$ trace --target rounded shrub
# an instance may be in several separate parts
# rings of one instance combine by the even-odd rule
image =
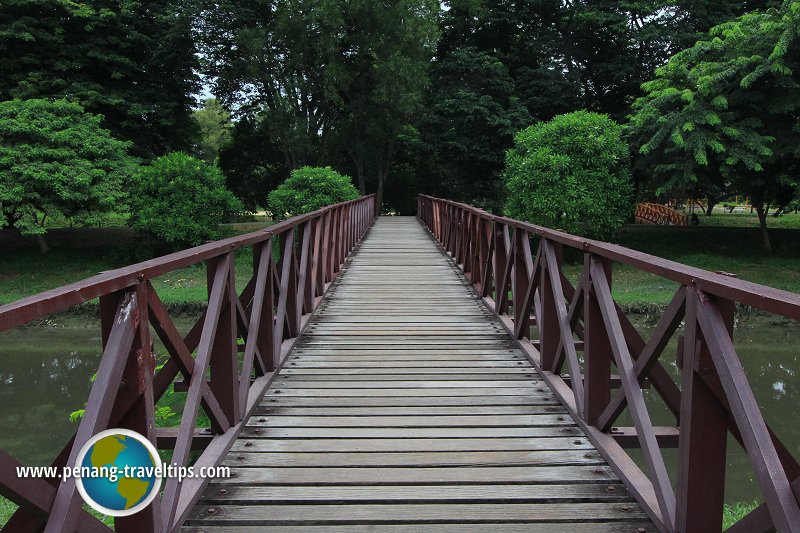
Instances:
[[[622,127],[607,116],[578,110],[531,126],[516,134],[514,147],[507,151],[504,178],[506,197],[504,212],[507,216],[597,239],[608,239],[627,221],[633,211],[633,194],[628,147],[622,136]]]
[[[224,179],[219,169],[184,153],[174,152],[156,159],[148,166],[144,167],[135,175],[130,187],[130,226],[138,233],[172,249],[198,245],[221,236],[219,225],[232,215],[242,209],[242,203],[224,186]]]
[[[359,198],[361,194],[353,185],[350,177],[341,174],[328,167],[303,167],[292,171],[289,178],[269,194],[268,205],[275,219],[282,219],[313,211],[329,205]]]

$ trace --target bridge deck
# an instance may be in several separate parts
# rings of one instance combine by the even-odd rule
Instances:
[[[639,506],[559,404],[499,322],[467,286],[463,278],[414,218],[379,218],[354,257],[349,262],[226,459],[235,477],[212,482],[185,524],[184,531],[344,531],[502,531],[631,532],[653,530]]]

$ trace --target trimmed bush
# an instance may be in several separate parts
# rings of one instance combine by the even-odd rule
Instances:
[[[622,127],[606,116],[584,111],[580,111],[556,117],[550,121],[536,124],[516,134],[514,147],[507,152],[504,179],[507,197],[504,210],[507,216],[580,235],[600,239],[608,239],[630,218],[633,208],[633,196],[628,147],[622,136]]]
[[[341,174],[328,167],[304,167],[292,171],[288,179],[269,194],[268,205],[276,220],[282,219],[317,210],[325,206],[359,198],[361,194],[353,185],[350,177]]]
[[[137,233],[171,249],[175,249],[198,245],[221,236],[219,225],[232,215],[242,209],[242,203],[224,186],[224,179],[219,169],[184,153],[176,152],[158,158],[135,175],[130,188],[130,202],[131,213],[129,224]]]

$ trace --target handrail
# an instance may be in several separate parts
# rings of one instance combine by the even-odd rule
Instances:
[[[664,205],[647,202],[642,202],[635,205],[635,217],[637,221],[640,219],[655,224],[666,225],[689,226],[689,216]]]
[[[727,446],[726,439],[729,434],[745,448],[765,502],[727,531],[800,531],[800,464],[766,424],[738,358],[732,340],[736,302],[793,319],[800,319],[800,295],[691,267],[616,245],[589,239],[492,214],[465,204],[419,195],[417,215],[513,336],[584,432],[632,492],[658,529],[666,532],[721,531]],[[612,266],[616,261],[680,284],[650,339],[643,339],[610,294]],[[654,427],[647,410],[642,389],[647,379],[676,419],[675,427]],[[676,360],[682,374],[678,384],[672,379],[660,359],[666,345],[684,323]],[[575,287],[562,272],[563,246],[583,252],[583,270]],[[673,487],[660,449],[678,448],[677,487]],[[640,469],[624,449],[640,447],[647,470]],[[617,428],[617,420],[627,407],[634,427]]]
[[[107,428],[126,427],[147,436],[159,449],[173,450],[172,463],[186,467],[191,450],[203,450],[194,463],[195,468],[215,466],[222,461],[334,279],[375,218],[374,194],[287,219],[266,229],[210,243],[104,273],[0,307],[0,332],[99,297],[103,352],[82,419],[75,434],[51,466],[74,465],[79,451],[90,437]],[[15,474],[18,461],[0,449],[0,494],[21,505],[1,531],[111,531],[83,509],[73,478],[62,484],[58,478],[21,479]],[[208,265],[208,307],[185,337],[179,333],[150,280],[160,275],[203,261]],[[134,516],[115,519],[116,532],[168,532],[178,530],[209,480],[196,478],[165,480],[163,496]],[[179,428],[156,428],[153,412],[155,405],[179,374],[188,388]],[[253,276],[240,292],[235,286],[235,251],[246,246],[253,246]],[[161,369],[156,369],[148,324],[152,326],[170,357]],[[211,429],[198,428],[197,417],[201,407],[211,421]],[[236,344],[239,338],[245,339],[242,349]]]

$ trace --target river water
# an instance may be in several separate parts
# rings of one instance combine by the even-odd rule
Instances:
[[[49,464],[77,427],[69,419],[70,413],[83,407],[100,357],[100,332],[96,326],[70,324],[53,327],[24,327],[0,334],[0,448],[27,464],[44,465]],[[800,424],[798,420],[800,395],[800,325],[793,322],[776,322],[763,317],[738,320],[735,335],[735,344],[751,385],[768,422],[795,456],[800,456]],[[738,446],[734,441],[730,446],[726,500],[730,503],[760,499],[746,456],[738,450]],[[675,421],[656,403],[653,391],[646,391],[655,425],[672,425]],[[678,371],[673,362],[677,340],[673,340],[661,358],[677,379]],[[668,465],[674,466],[676,453],[672,450],[664,452]],[[649,333],[650,326],[640,325],[640,331]]]

